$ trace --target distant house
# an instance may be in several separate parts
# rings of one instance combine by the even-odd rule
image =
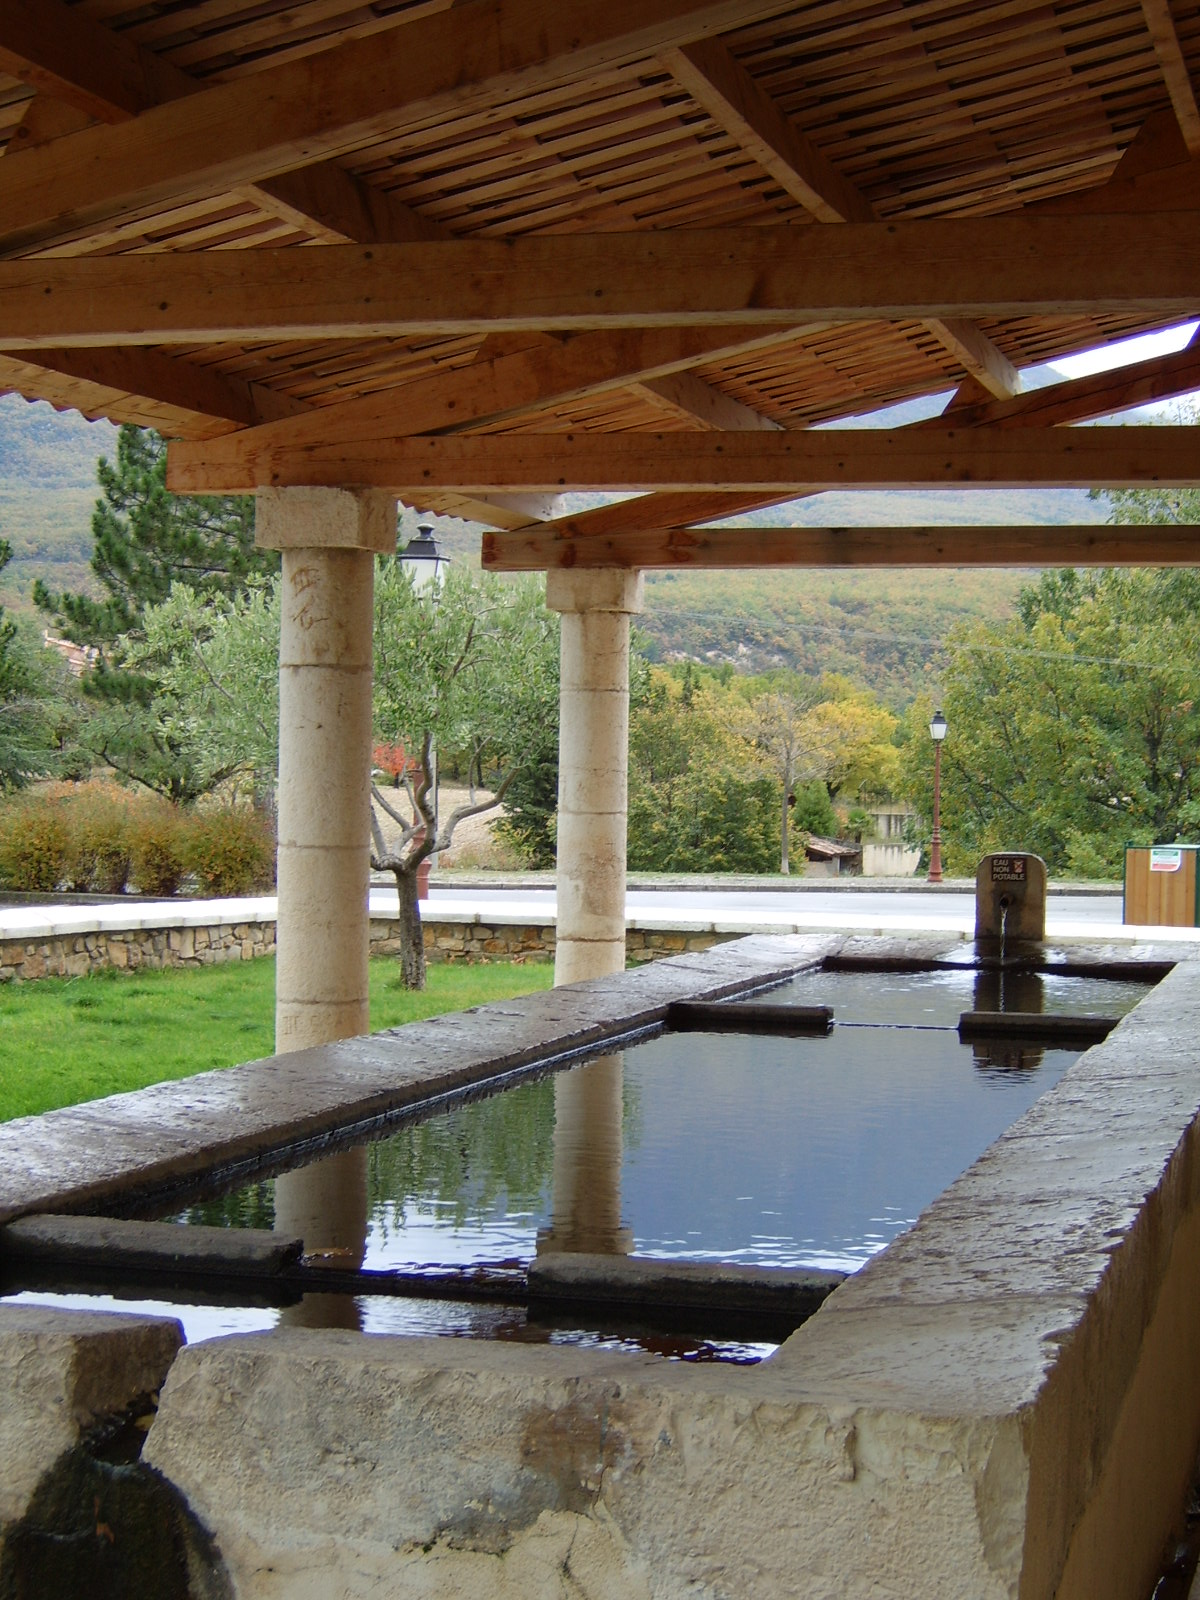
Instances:
[[[805,846],[806,863],[805,877],[833,877],[862,871],[863,846],[855,843],[832,840],[810,835]]]
[[[48,628],[43,630],[43,643],[45,648],[56,650],[65,660],[74,676],[80,677],[93,666],[98,654],[94,647],[82,646],[56,636]]]

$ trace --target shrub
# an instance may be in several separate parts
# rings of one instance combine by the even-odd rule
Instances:
[[[27,795],[6,805],[0,812],[0,880],[11,889],[27,892],[52,892],[67,876],[71,855],[70,836],[62,806],[50,798],[38,795]]]
[[[239,895],[270,886],[273,877],[274,845],[270,830],[258,813],[242,808],[221,808],[191,814],[189,818],[186,862],[188,870],[196,877],[198,893],[211,896]]]
[[[68,888],[107,894],[119,894],[125,891],[129,877],[133,839],[130,794],[110,785],[87,783],[66,792],[60,803],[70,838],[71,860],[66,876]]]
[[[131,875],[134,886],[143,895],[165,897],[177,894],[187,870],[188,836],[188,817],[167,801],[147,796],[137,802],[132,813],[134,828]]]

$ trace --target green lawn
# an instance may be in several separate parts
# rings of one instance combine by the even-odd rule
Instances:
[[[0,988],[0,1121],[269,1055],[273,1050],[274,959],[265,958],[203,968],[132,973],[106,972],[75,979],[49,979]],[[412,994],[401,987],[395,960],[371,961],[370,1016],[373,1030],[550,987],[554,971],[551,962],[429,967],[427,990]]]

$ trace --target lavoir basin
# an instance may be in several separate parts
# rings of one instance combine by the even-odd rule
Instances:
[[[775,1348],[837,1284],[915,1223],[921,1211],[1068,1069],[1090,1033],[1100,1036],[1146,994],[1145,979],[1015,968],[873,966],[870,961],[820,967],[720,1008],[704,1002],[680,1032],[667,1025],[621,1051],[527,1074],[505,1087],[426,1102],[330,1161],[328,1152],[283,1178],[261,1177],[164,1214],[177,1225],[282,1231],[303,1242],[298,1267],[249,1283],[244,1270],[206,1270],[202,1303],[165,1274],[119,1260],[86,1262],[92,1293],[60,1292],[55,1305],[125,1305],[179,1317],[189,1340],[298,1322],[381,1332],[590,1343],[692,1359],[757,1360]],[[30,1234],[41,1277],[15,1295],[42,1304],[67,1263],[46,1260],[48,1240]],[[716,1295],[711,1275],[645,1271],[646,1262],[736,1265]],[[959,1023],[982,1013],[1029,1026],[963,1040]],[[768,1295],[746,1269],[778,1274]],[[560,1254],[614,1260],[555,1262]],[[1081,1032],[1057,1041],[1074,1020]]]
[[[444,1557],[446,1581],[472,1585],[469,1557],[524,1561],[552,1528],[601,1551],[624,1594],[876,1594],[911,1564],[916,1540],[929,1595],[1139,1595],[1166,1538],[1162,1507],[1180,1506],[1200,1438],[1200,1216],[1198,971],[1149,946],[1135,952],[1135,987],[1114,976],[1113,951],[1071,950],[1037,970],[997,974],[972,971],[960,945],[762,937],[564,990],[76,1109],[0,1130],[4,1268],[14,1289],[57,1274],[65,1291],[101,1264],[170,1286],[207,1281],[243,1234],[255,1276],[327,1273],[285,1304],[259,1281],[243,1307],[271,1331],[193,1341],[173,1359],[144,1458],[188,1500],[230,1560],[238,1594],[284,1594],[318,1547],[326,1591],[365,1596],[378,1549]],[[404,1323],[420,1296],[364,1293],[369,1273],[535,1277],[542,1263],[577,1259],[706,1272],[849,1274],[771,1355],[751,1366],[659,1361],[648,1338],[611,1348],[582,1317],[533,1348],[510,1314],[512,1291],[466,1300],[434,1295],[433,1322]],[[449,1332],[499,1331],[492,1339],[387,1338],[389,1330],[428,1332],[451,1306]],[[202,1217],[224,1246],[177,1244],[210,1229],[136,1218]],[[26,1302],[12,1316],[87,1319],[88,1312],[37,1312]],[[304,1173],[279,1169],[295,1153],[320,1159]],[[283,1504],[298,1488],[306,1511],[293,1523]],[[737,1007],[760,1014],[753,1034],[740,1032]],[[504,1094],[470,1098],[499,1077],[513,1080]]]

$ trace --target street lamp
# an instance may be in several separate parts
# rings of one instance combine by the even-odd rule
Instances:
[[[400,553],[400,561],[411,579],[414,593],[421,594],[431,588],[435,591],[439,586],[449,558],[444,556],[434,537],[434,529],[430,524],[418,525],[416,536],[409,541]]]
[[[435,602],[449,558],[443,555],[435,539],[433,525],[419,524],[415,538],[410,539],[398,557],[410,579],[414,595],[419,597],[426,595]],[[437,835],[439,790],[436,746],[430,746],[430,778],[433,794],[433,828],[435,840]],[[430,870],[438,858],[430,855],[418,868],[418,899],[427,899]],[[423,841],[424,829],[417,837],[417,844]]]
[[[942,712],[938,709],[929,723],[929,730],[935,749],[933,803],[933,828],[931,841],[928,879],[929,883],[940,883],[942,879],[940,814],[941,756],[942,742],[946,736],[948,725]]]

